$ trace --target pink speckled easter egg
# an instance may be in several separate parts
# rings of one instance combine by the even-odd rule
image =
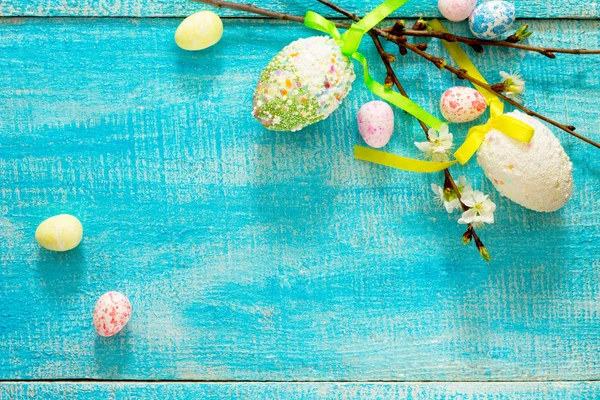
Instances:
[[[93,319],[93,325],[99,335],[105,337],[112,336],[121,331],[128,322],[131,316],[132,308],[130,303],[126,296],[120,293],[112,291],[104,294],[99,298],[94,310]]]
[[[361,136],[368,145],[374,148],[380,148],[387,145],[393,133],[394,127],[394,116],[393,111],[389,104],[382,101],[372,101],[363,105],[358,112],[358,125]]]
[[[438,7],[442,15],[448,20],[456,22],[466,20],[470,15],[475,8],[478,0],[438,0]]]
[[[484,96],[476,90],[468,87],[458,87],[458,86],[447,90],[442,96],[440,101],[441,111],[444,117],[450,122],[459,123],[469,122],[478,118],[486,111],[487,105]]]

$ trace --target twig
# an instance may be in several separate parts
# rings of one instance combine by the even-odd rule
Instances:
[[[251,4],[244,4],[227,1],[217,0],[190,0],[195,2],[215,6],[213,7],[231,9],[264,16],[276,19],[304,23],[306,17],[278,12],[255,6]],[[337,27],[346,29],[350,27],[350,24],[338,22],[333,22]]]
[[[284,20],[294,21],[302,23],[304,22],[304,17],[287,14],[273,11],[255,6],[251,4],[243,4],[226,1],[216,0],[191,0],[193,1],[205,4],[214,6],[218,8],[224,8],[247,12],[249,13],[261,15],[277,19]]]
[[[406,97],[409,97],[403,86],[397,77],[389,59],[390,54],[386,52],[381,43],[378,36],[375,32],[371,31],[367,32],[372,39],[386,69],[387,75],[398,89],[401,94]],[[470,208],[462,202],[461,193],[452,176],[449,170],[444,169],[445,178],[450,184],[464,212]],[[324,0],[317,0],[344,15],[356,21],[361,20],[357,15],[332,4]],[[477,246],[480,251],[481,247],[485,248],[485,247],[475,231],[475,227],[469,223],[467,232],[473,237]],[[424,132],[427,139],[428,128],[426,124],[419,120],[418,121]]]
[[[407,29],[397,32],[390,28],[385,28],[383,31],[401,36],[426,37],[436,38],[450,42],[460,42],[470,46],[475,45],[501,47],[513,48],[526,51],[536,52],[550,58],[555,58],[553,53],[558,53],[582,55],[600,54],[600,50],[576,49],[569,49],[542,47],[527,45],[520,43],[513,43],[505,40],[497,41],[483,40],[455,35],[450,33],[443,32],[432,30],[421,30]]]

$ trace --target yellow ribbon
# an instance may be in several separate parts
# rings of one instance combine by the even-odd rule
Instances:
[[[472,157],[479,148],[488,132],[495,129],[512,138],[522,142],[530,142],[534,134],[534,128],[527,124],[515,118],[504,114],[504,104],[494,93],[480,86],[474,85],[479,92],[486,98],[486,101],[490,108],[490,118],[486,124],[473,127],[469,131],[465,141],[453,155],[459,163],[464,164]],[[467,56],[458,43],[443,41],[443,44],[461,69],[466,70],[470,76],[483,83],[488,83]],[[428,23],[434,30],[449,33],[438,20],[434,19]]]
[[[394,154],[359,146],[354,146],[354,157],[359,160],[370,162],[407,171],[423,173],[432,173],[441,171],[448,168],[456,163],[456,161],[444,162],[433,162],[413,159],[400,156]]]

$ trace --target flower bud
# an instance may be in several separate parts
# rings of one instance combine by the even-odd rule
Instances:
[[[462,241],[464,245],[466,245],[470,243],[472,239],[472,231],[473,230],[469,229],[463,234]]]
[[[481,256],[485,261],[490,262],[491,262],[491,257],[489,252],[487,248],[485,246],[483,247],[479,247],[478,249]]]

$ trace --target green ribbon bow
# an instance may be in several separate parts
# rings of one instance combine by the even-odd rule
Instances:
[[[438,131],[443,122],[426,111],[413,101],[395,91],[389,90],[372,78],[369,73],[367,59],[361,54],[357,50],[364,34],[374,27],[391,13],[409,0],[387,0],[382,4],[357,23],[353,25],[341,36],[334,23],[328,20],[319,14],[311,11],[307,12],[305,18],[305,26],[328,34],[336,40],[341,46],[343,54],[356,60],[362,65],[364,72],[364,82],[368,89],[381,98],[391,103],[407,112]]]

